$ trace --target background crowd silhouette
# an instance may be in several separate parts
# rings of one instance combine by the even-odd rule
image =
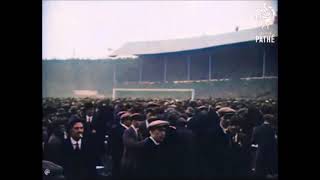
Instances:
[[[277,140],[278,129],[277,124],[277,101],[273,99],[229,99],[215,98],[191,100],[161,99],[118,99],[114,100],[106,99],[80,98],[43,98],[43,159],[44,179],[50,178],[71,180],[76,179],[136,179],[159,177],[163,179],[170,178],[180,178],[184,179],[191,178],[245,178],[250,177],[277,178],[278,173]]]

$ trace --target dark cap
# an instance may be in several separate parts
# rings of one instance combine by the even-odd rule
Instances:
[[[274,116],[271,114],[267,114],[263,115],[264,122],[265,121],[271,123],[273,123],[274,119]]]
[[[187,125],[188,121],[185,119],[187,118],[182,117],[178,118],[178,120],[176,121],[176,125],[179,126],[183,126]]]
[[[132,120],[143,121],[144,120],[141,114],[139,113],[133,113],[135,114],[131,114],[130,116]]]
[[[203,106],[201,106],[196,109],[201,110],[206,110],[207,108],[208,107],[201,105]]]
[[[76,113],[77,111],[77,107],[75,106],[71,106],[71,108],[69,110],[70,113]]]
[[[160,119],[156,116],[151,116],[147,119],[148,123],[150,123],[154,121],[158,120]]]
[[[87,109],[94,108],[94,106],[92,102],[87,102],[84,104],[84,108]]]

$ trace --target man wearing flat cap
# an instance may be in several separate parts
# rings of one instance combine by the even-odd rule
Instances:
[[[131,117],[132,121],[132,123],[130,127],[124,131],[122,138],[123,140],[124,149],[121,161],[121,175],[125,178],[133,178],[137,177],[137,175],[139,167],[139,163],[137,160],[140,155],[142,144],[143,146],[142,137],[140,133],[139,134],[139,129],[143,123],[145,123],[143,118],[138,118],[141,116],[136,116],[136,115]]]
[[[128,111],[120,111],[116,113],[115,113],[114,117],[113,124],[118,125],[120,122],[120,118],[123,114],[127,112]]]
[[[123,152],[123,147],[124,149],[122,137],[125,130],[130,128],[132,120],[129,113],[125,112],[121,115],[119,124],[113,126],[111,130],[110,136],[110,140],[111,152],[113,166],[112,171],[112,177],[113,175],[114,179],[118,179],[120,175],[120,165],[121,159]]]
[[[167,156],[167,152],[164,146],[163,147],[163,142],[166,136],[166,131],[170,124],[166,121],[161,120],[157,120],[152,122],[151,122],[148,127],[148,128],[150,135],[147,139],[144,140],[142,149],[141,150],[141,154],[142,154],[138,160],[140,161],[141,169],[139,176],[144,178],[161,177],[170,177],[168,163],[170,160]]]
[[[150,136],[148,128],[149,124],[154,121],[160,119],[156,116],[149,116],[140,127],[139,130],[140,135],[141,133],[142,139],[144,139]]]

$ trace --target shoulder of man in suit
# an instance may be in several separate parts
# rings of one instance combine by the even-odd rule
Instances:
[[[152,141],[150,137],[145,138],[143,141],[142,139],[143,144],[147,146],[150,145],[154,145],[154,142]]]
[[[134,133],[134,129],[132,127],[128,127],[130,128],[124,130],[124,133],[129,134],[133,134]]]

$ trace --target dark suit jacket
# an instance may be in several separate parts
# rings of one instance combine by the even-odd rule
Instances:
[[[88,123],[91,130],[93,129],[96,130],[96,137],[100,144],[103,144],[104,140],[106,134],[110,134],[110,133],[112,126],[113,116],[113,112],[111,108],[110,107],[107,107],[103,108],[102,110],[102,108],[97,112],[93,114],[93,118],[91,123],[90,124]]]
[[[139,157],[141,154],[141,149],[143,145],[143,141],[141,141],[141,137],[138,137],[135,132],[135,130],[131,127],[123,132],[123,139],[124,149],[122,159],[121,158],[122,175],[129,177],[133,177],[136,176],[140,166],[138,161]]]
[[[113,159],[115,159],[120,160],[122,156],[123,152],[124,145],[123,144],[123,134],[126,129],[126,128],[119,124],[119,125],[114,126],[111,130],[110,138],[111,154]]]
[[[229,140],[228,136],[224,133],[219,125],[219,120],[217,115],[215,111],[211,111],[207,112],[201,111],[197,112],[192,121],[190,119],[188,126],[192,131],[195,135],[196,161],[196,166],[195,170],[198,175],[199,176],[207,178],[222,177],[228,175],[228,152]]]
[[[172,177],[169,171],[170,166],[169,168],[168,164],[169,162],[173,162],[173,160],[168,158],[166,148],[164,144],[156,145],[154,143],[150,138],[148,138],[143,141],[143,145],[141,149],[141,155],[138,160],[140,163],[140,170],[138,175],[137,176],[141,178],[146,179],[159,178]]]
[[[85,120],[84,127],[84,137],[89,141],[92,146],[92,151],[94,151],[96,164],[97,163],[100,163],[100,157],[104,151],[104,147],[103,145],[104,141],[96,128],[97,126],[97,115],[98,114],[94,113],[91,122],[87,122],[86,116],[84,116],[84,122]],[[92,133],[93,128],[95,131],[96,129],[96,133]]]
[[[92,123],[91,128],[96,130],[98,135],[99,136],[103,136],[107,133],[109,133],[112,127],[113,119],[114,119],[113,114],[113,110],[109,107],[102,108],[98,112],[94,113]]]
[[[181,178],[186,177],[192,177],[196,176],[195,168],[196,170],[195,161],[195,141],[195,137],[193,133],[190,129],[183,127],[176,127],[177,138],[176,147],[178,148],[176,156],[177,156],[177,160],[176,175]]]
[[[65,177],[69,180],[94,180],[96,177],[95,161],[94,157],[94,153],[92,150],[92,146],[84,137],[82,140],[81,146],[81,150],[77,153],[73,148],[70,138],[69,138],[64,141],[62,149],[62,157],[63,161],[62,165],[64,169]]]
[[[87,135],[91,134],[92,130],[96,128],[97,124],[96,126],[97,122],[96,121],[97,117],[96,113],[94,113],[92,119],[92,121],[91,122],[87,122],[87,118],[88,117],[84,116],[85,126],[85,135]]]
[[[150,136],[149,132],[146,125],[146,120],[145,123],[144,122],[140,128],[139,127],[139,132],[141,135],[143,139],[144,139]]]
[[[114,177],[118,177],[120,174],[120,168],[121,156],[122,158],[124,148],[123,143],[122,137],[124,132],[126,129],[126,128],[119,124],[117,125],[116,125],[111,129],[110,138],[110,149],[112,158],[113,166],[112,170],[112,174]]]
[[[266,124],[261,124],[263,125],[254,128],[252,138],[252,143],[258,145],[258,148],[256,152],[256,170],[257,174],[264,175],[271,172],[276,172],[277,170],[277,144],[275,136],[276,135],[275,131],[270,125]]]

